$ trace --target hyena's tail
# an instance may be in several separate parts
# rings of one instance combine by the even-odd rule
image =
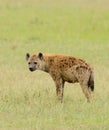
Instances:
[[[88,87],[92,90],[90,91],[94,91],[94,79],[93,72],[92,72],[89,78],[88,85]]]

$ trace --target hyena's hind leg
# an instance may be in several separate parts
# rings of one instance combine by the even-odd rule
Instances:
[[[80,84],[83,92],[86,98],[87,98],[87,102],[90,102],[91,94],[90,89],[89,91],[88,85],[82,84]]]
[[[87,99],[87,102],[90,102],[91,94],[91,92],[88,85],[88,80],[89,80],[88,76],[84,77],[86,76],[81,76],[81,78],[79,80],[80,85],[84,94]]]

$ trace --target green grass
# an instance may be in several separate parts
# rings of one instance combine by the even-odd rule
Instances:
[[[83,0],[81,3],[81,0],[54,0],[56,1],[44,0],[40,1],[30,0],[15,1],[11,0],[0,1],[0,130],[109,130],[109,117],[108,119],[109,112],[109,94],[108,81],[109,73],[108,69],[109,63],[109,39],[108,41],[109,33],[109,17],[108,0]],[[25,54],[28,52],[33,53],[37,52],[50,53],[61,53],[78,57],[85,59],[94,66],[95,78],[95,91],[93,95],[91,104],[87,103],[85,98],[79,85],[77,84],[70,84],[66,83],[65,88],[64,96],[64,100],[63,104],[59,103],[56,98],[55,90],[55,86],[49,74],[39,71],[32,73],[29,72],[27,64],[25,58]]]

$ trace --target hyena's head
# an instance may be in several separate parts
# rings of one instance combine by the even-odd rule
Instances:
[[[28,52],[26,55],[26,59],[28,63],[29,70],[32,71],[39,70],[43,70],[43,66],[44,62],[43,59],[43,55],[44,54],[40,53],[37,55],[38,54],[30,56],[30,55]]]

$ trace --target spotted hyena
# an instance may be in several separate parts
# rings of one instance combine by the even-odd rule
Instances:
[[[85,61],[81,59],[70,56],[62,55],[48,55],[40,53],[39,54],[35,54],[31,56],[30,55],[28,52],[26,55],[26,59],[28,62],[29,69],[30,71],[41,70],[46,72],[50,74],[54,81],[56,86],[56,93],[59,99],[62,103],[63,97],[64,86],[65,82],[74,83],[78,82],[80,85],[84,94],[87,99],[88,102],[90,102],[91,91],[94,91],[94,83],[93,68]]]

